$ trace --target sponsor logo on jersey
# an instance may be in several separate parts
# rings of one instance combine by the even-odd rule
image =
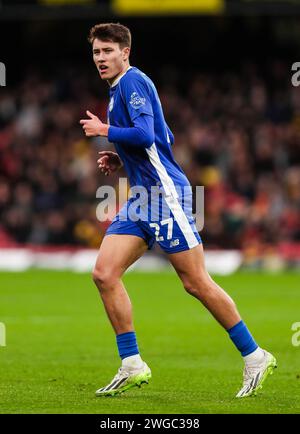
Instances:
[[[135,109],[139,109],[141,106],[145,105],[146,99],[139,96],[137,92],[133,92],[131,95],[129,104]]]

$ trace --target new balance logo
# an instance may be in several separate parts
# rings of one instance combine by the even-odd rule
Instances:
[[[179,239],[176,239],[170,242],[170,247],[174,247],[179,245]]]

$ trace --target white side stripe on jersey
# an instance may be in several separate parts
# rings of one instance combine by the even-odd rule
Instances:
[[[146,148],[147,153],[149,157],[150,161],[156,170],[164,188],[165,192],[167,196],[172,196],[176,198],[178,198],[178,194],[177,192],[173,181],[168,174],[159,157],[157,149],[155,143],[153,143],[150,148]]]
[[[192,248],[198,245],[199,243],[188,221],[187,217],[184,212],[179,202],[178,203],[178,199],[171,196],[166,196],[165,198],[168,205],[173,214],[175,219],[183,234],[186,240],[189,247],[190,248]]]
[[[178,200],[178,195],[173,181],[167,172],[160,159],[158,153],[155,143],[153,143],[150,148],[146,148],[147,153],[149,157],[150,161],[156,170],[161,181],[163,187],[165,191],[166,195],[165,199],[169,207],[172,212],[177,223],[185,237],[185,238],[190,249],[200,244],[194,234],[186,215],[183,210]]]

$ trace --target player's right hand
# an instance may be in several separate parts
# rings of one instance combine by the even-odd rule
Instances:
[[[97,161],[99,169],[107,176],[115,172],[120,169],[123,165],[123,164],[118,154],[112,151],[100,151],[99,153],[100,157]]]

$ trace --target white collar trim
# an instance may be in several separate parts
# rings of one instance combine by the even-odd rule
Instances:
[[[125,71],[125,72],[116,78],[110,86],[111,87],[113,87],[117,85],[122,77],[133,67],[131,66],[129,66]]]

